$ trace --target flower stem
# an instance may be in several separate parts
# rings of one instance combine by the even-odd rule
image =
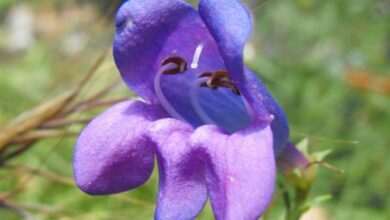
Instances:
[[[295,191],[295,196],[294,201],[291,208],[287,211],[285,220],[299,220],[301,216],[306,210],[305,204],[309,194],[311,186],[308,187],[303,189],[299,188],[296,188]]]

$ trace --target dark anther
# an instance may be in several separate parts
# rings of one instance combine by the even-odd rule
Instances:
[[[240,93],[237,87],[232,81],[230,76],[227,71],[222,70],[220,70],[212,73],[210,72],[206,72],[199,75],[199,78],[206,77],[210,77],[207,81],[200,84],[200,87],[206,87],[210,88],[214,90],[220,87],[226,88],[230,88],[234,94],[240,95]]]
[[[183,58],[176,56],[178,57],[171,57],[164,60],[161,64],[162,66],[167,65],[171,63],[175,64],[177,66],[173,68],[172,69],[168,69],[163,72],[163,74],[171,75],[173,74],[184,73],[187,69],[187,63]]]
[[[216,79],[221,78],[227,78],[230,82],[231,80],[231,78],[228,72],[224,70],[218,70],[220,71],[216,71],[213,76],[213,78],[218,78]]]
[[[214,74],[211,72],[205,72],[203,73],[198,76],[200,78],[206,77],[210,77]]]
[[[214,72],[207,82],[207,83],[210,88],[217,89],[213,87],[230,87],[225,83],[231,82],[230,76],[229,75],[226,71],[220,70],[215,72]]]

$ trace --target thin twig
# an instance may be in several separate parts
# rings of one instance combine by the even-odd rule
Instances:
[[[123,202],[130,204],[142,206],[146,208],[154,209],[155,207],[155,205],[151,203],[136,199],[127,196],[121,195],[117,194],[119,195],[112,195],[111,197]]]
[[[93,76],[104,61],[109,53],[108,53],[111,49],[113,47],[109,46],[111,47],[106,48],[100,55],[92,66],[82,80],[80,80],[79,84],[78,82],[79,90],[77,91],[81,91],[82,87],[84,87],[91,77]]]
[[[67,114],[72,113],[78,107],[82,105],[87,105],[94,102],[100,98],[108,93],[119,84],[120,81],[116,81],[111,84],[107,86],[95,94],[85,100],[82,101],[71,106],[70,106],[64,110],[64,113]]]
[[[23,210],[24,214],[28,215],[27,216],[23,216],[24,219],[36,219],[38,218],[32,216],[27,210],[35,211],[39,211],[39,212],[48,214],[52,216],[59,217],[65,217],[69,215],[69,212],[65,211],[61,208],[53,207],[43,204],[24,204],[16,203],[16,202],[9,199],[5,200],[3,200],[3,203],[7,204],[8,207],[16,208],[13,210]]]
[[[17,143],[30,141],[37,140],[44,138],[66,137],[74,136],[79,134],[79,132],[62,130],[50,129],[46,129],[44,130],[35,130],[30,132],[23,135],[18,136],[13,139],[13,143]]]
[[[83,105],[78,106],[77,108],[73,110],[73,113],[78,112],[83,112],[91,110],[96,108],[103,107],[105,106],[114,104],[128,99],[129,98],[121,97],[119,98],[113,98],[105,100],[100,100],[93,103],[87,103]]]
[[[8,152],[0,157],[0,163],[5,163],[7,161],[21,154],[29,149],[35,142],[36,141],[29,141],[27,142],[21,143],[19,147],[16,148],[16,150],[14,150],[9,153]],[[1,167],[2,164],[0,164]]]
[[[110,20],[109,17],[110,16],[115,12],[116,8],[116,1],[112,1],[109,7],[108,8],[106,16],[101,17],[98,21],[94,23],[95,25],[93,26],[91,36],[95,36],[98,32],[100,35],[102,31],[105,30],[104,25],[106,21]],[[84,45],[84,47],[70,59],[69,63],[73,63],[77,61],[86,51],[87,49],[90,45],[92,41],[93,37],[90,37]],[[50,91],[54,88],[56,87],[59,82],[59,78],[58,78],[54,80],[53,79],[52,85],[49,90]],[[64,71],[63,74],[64,74],[68,71]],[[67,70],[69,69],[68,67]]]
[[[316,140],[332,142],[337,143],[353,144],[357,144],[360,142],[356,140],[352,140],[334,139],[325,137],[310,135],[308,135],[304,133],[295,131],[291,131],[291,134],[300,136],[305,137],[306,137],[312,140]]]
[[[43,128],[56,128],[70,125],[77,124],[85,124],[89,122],[93,118],[77,119],[60,118],[58,119],[51,120],[45,123],[40,127]]]
[[[33,110],[21,116],[0,131],[0,153],[9,143],[13,142],[15,137],[29,130],[37,127],[45,121],[51,117],[66,106],[81,90],[88,81],[93,75],[103,62],[106,57],[108,53],[108,49],[101,54],[82,80],[78,84],[75,88],[70,90],[64,94],[50,101],[39,106]]]
[[[74,93],[69,96],[66,100],[63,105],[64,107],[71,101],[73,101],[73,98],[80,93],[80,92],[85,85],[94,74],[106,57],[111,46],[104,51],[92,67],[87,73],[86,75],[74,89]],[[24,186],[28,184],[32,179],[36,173],[32,173],[32,175],[22,181],[13,189],[0,195],[0,200],[7,199],[21,192],[25,188]],[[42,124],[41,122],[46,120],[43,120],[38,123],[33,124],[35,125],[30,125],[29,128],[22,131],[17,130],[18,132],[13,131],[12,135],[8,135],[8,136],[4,137],[2,133],[0,133],[0,155],[2,149],[3,151],[8,142],[9,144],[9,140],[13,140],[9,136],[16,136],[23,133],[26,131],[31,130]],[[39,170],[41,167],[50,156],[60,145],[63,140],[64,139],[60,139],[47,153],[40,158],[39,166],[37,169]],[[51,118],[57,111],[56,111],[49,115],[46,113],[47,118]],[[111,5],[114,11],[115,8],[114,6],[114,1]],[[15,126],[18,127],[19,123]],[[62,107],[59,109],[63,109]],[[32,119],[28,118],[30,120]]]
[[[270,1],[268,0],[264,0],[262,1],[258,4],[258,5],[253,8],[252,7],[252,11],[255,11],[263,7],[264,6],[266,6],[264,5]]]
[[[35,220],[38,218],[36,218],[30,213],[25,210],[17,204],[9,200],[0,200],[0,208],[2,207],[10,210],[14,212],[23,219],[28,220]]]
[[[74,96],[75,90],[73,89],[58,97],[53,100],[43,104],[39,106],[35,109],[21,116],[12,122],[2,130],[0,132],[0,151],[4,149],[8,144],[12,142],[15,137],[29,130],[33,129],[37,127],[64,107],[69,100]]]
[[[9,165],[4,166],[4,168],[11,169],[13,169],[30,173],[30,174],[39,175],[52,181],[58,183],[74,187],[76,187],[76,185],[73,179],[54,172],[49,171],[45,171],[41,169],[27,167],[27,166],[13,164],[9,164]],[[119,201],[120,201],[134,205],[142,206],[146,208],[155,208],[154,204],[151,203],[126,196],[122,195],[111,195],[111,197]]]
[[[322,166],[339,174],[344,174],[344,170],[338,168],[334,166],[333,166],[330,164],[323,161],[313,161],[311,162],[305,167],[308,168],[312,166],[317,164]]]
[[[117,80],[115,81],[104,88],[100,91],[83,101],[83,103],[87,103],[95,101],[100,98],[102,97],[111,91],[116,87],[118,86],[121,81],[119,80]]]
[[[20,170],[18,171],[23,171],[40,175],[50,180],[55,182],[60,183],[71,186],[75,186],[74,180],[65,176],[58,174],[54,172],[49,171],[45,171],[41,169],[33,168],[28,167],[28,166],[14,164],[11,164],[4,166],[4,168],[11,169]]]

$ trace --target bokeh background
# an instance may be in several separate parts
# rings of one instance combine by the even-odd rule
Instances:
[[[292,130],[291,137],[296,142],[306,137],[310,142],[310,151],[333,150],[325,161],[345,171],[343,175],[321,167],[310,198],[324,195],[332,198],[315,205],[315,216],[308,219],[359,220],[390,220],[390,0],[247,0],[247,4],[254,16],[256,26],[252,37],[246,48],[246,63],[256,71],[287,113]],[[117,83],[119,75],[114,65],[110,50],[114,29],[113,23],[115,11],[122,1],[82,0],[0,0],[0,127],[5,131],[14,118],[75,88],[80,87],[80,82],[104,51],[109,51],[107,56],[98,61],[99,67],[80,90],[75,100],[84,100],[108,86],[113,85],[99,95],[99,102],[91,107],[69,113],[68,118],[76,122],[50,133],[30,133],[16,137],[15,141],[23,144],[10,144],[0,151],[0,219],[152,219],[158,181],[156,171],[146,184],[138,189],[115,196],[91,197],[84,194],[75,187],[72,178],[72,156],[75,134],[83,127],[83,123],[117,100],[134,96],[122,83]],[[268,218],[278,220],[283,208],[283,203],[276,205]],[[208,206],[198,219],[213,219]]]

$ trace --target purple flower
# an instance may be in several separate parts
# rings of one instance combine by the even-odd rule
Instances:
[[[243,64],[243,47],[251,32],[251,18],[245,7],[238,0],[199,0],[199,10],[180,0],[132,0],[124,2],[117,14],[117,30],[114,42],[114,58],[124,81],[144,101],[130,100],[114,105],[92,121],[84,130],[77,141],[74,159],[74,171],[77,184],[86,193],[96,195],[118,193],[138,187],[147,181],[152,172],[156,154],[159,170],[160,181],[155,218],[160,219],[193,219],[201,210],[209,196],[216,219],[257,219],[266,208],[272,197],[275,179],[275,155],[288,144],[288,126],[284,113],[253,72]]]

